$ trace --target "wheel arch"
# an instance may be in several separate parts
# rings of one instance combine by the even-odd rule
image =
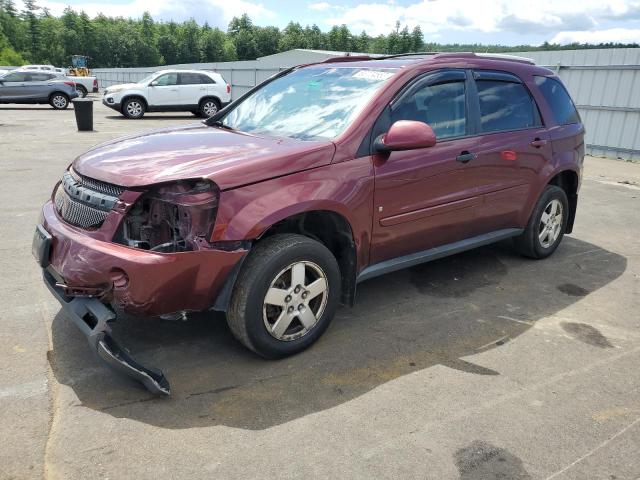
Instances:
[[[210,99],[217,101],[219,105],[219,108],[222,104],[222,103],[221,99],[217,96],[212,94],[208,94],[203,96],[202,96],[198,102],[198,106],[200,107],[205,100]]]
[[[555,174],[546,185],[553,185],[557,186],[565,191],[569,204],[569,212],[566,230],[566,233],[572,233],[577,207],[577,201],[579,185],[579,174],[575,171],[571,169],[566,169],[555,173]]]
[[[145,107],[145,110],[148,110],[149,106],[149,105],[146,98],[142,95],[137,93],[131,93],[133,94],[129,94],[125,95],[120,101],[121,106],[122,105],[121,109],[123,109],[126,102],[127,101],[131,99],[136,98],[142,101]]]
[[[54,90],[49,94],[48,101],[51,102],[54,95],[59,94],[64,95],[67,99],[69,102],[70,100],[69,94],[61,90]]]
[[[351,224],[343,214],[334,209],[330,209],[326,208],[309,208],[294,212],[284,209],[270,216],[268,221],[262,221],[252,243],[255,243],[277,234],[299,234],[318,241],[328,248],[335,257],[339,265],[341,277],[341,302],[346,305],[353,306],[355,298],[357,267],[357,248]],[[243,262],[240,262],[227,279],[217,299],[213,308],[219,311],[226,311],[238,274]]]
[[[354,302],[357,270],[357,253],[352,226],[345,216],[333,210],[321,210],[307,210],[289,216],[274,223],[264,230],[256,240],[258,242],[273,235],[290,233],[302,235],[315,240],[324,245],[335,257],[340,268],[341,278],[341,302],[352,307]]]

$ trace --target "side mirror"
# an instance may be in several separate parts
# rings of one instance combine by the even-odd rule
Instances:
[[[158,82],[154,80],[155,81],[152,81],[149,85],[149,86],[154,87],[158,85]]]
[[[403,120],[399,120],[392,124],[389,130],[386,134],[380,135],[375,141],[374,146],[377,152],[385,152],[411,150],[431,147],[436,144],[436,136],[432,128],[427,124],[419,121]]]

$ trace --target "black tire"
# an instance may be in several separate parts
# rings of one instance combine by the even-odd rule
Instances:
[[[523,255],[535,259],[542,259],[551,255],[558,247],[561,242],[566,230],[569,213],[569,206],[567,196],[565,192],[562,188],[552,185],[547,185],[540,196],[534,208],[524,233],[514,239],[514,245],[517,251]],[[562,216],[560,220],[556,220],[554,224],[559,227],[557,235],[552,242],[550,237],[544,238],[543,213],[549,215],[550,210],[554,201],[559,202],[562,208],[561,212]],[[540,237],[542,234],[545,242]]]
[[[234,336],[245,346],[265,358],[279,358],[295,354],[309,347],[323,334],[334,317],[340,296],[341,277],[339,267],[333,254],[322,244],[304,236],[292,234],[282,234],[267,238],[256,245],[245,261],[237,278],[227,314],[227,322]],[[275,316],[284,315],[290,307],[265,306],[265,297],[273,282],[283,278],[283,273],[287,268],[300,262],[305,262],[303,289],[299,292],[295,290],[292,280],[287,298],[292,305],[301,302],[306,289],[313,281],[307,284],[308,272],[317,272],[316,266],[322,271],[326,280],[327,291],[308,301],[311,312],[319,314],[316,323],[304,333],[295,333],[306,330],[295,307],[291,311],[289,325],[283,333],[289,339],[279,339],[267,328],[269,311],[275,310]],[[318,308],[318,300],[324,305],[322,312]],[[293,268],[289,278],[293,279]]]
[[[220,103],[217,99],[213,98],[205,98],[200,101],[198,112],[199,116],[203,118],[209,118],[220,110]]]
[[[88,94],[88,92],[86,88],[84,86],[80,84],[76,84],[76,90],[81,98],[86,98]]]
[[[59,92],[55,92],[51,94],[49,99],[49,103],[54,109],[59,110],[63,110],[68,108],[69,104],[69,98],[66,94]]]
[[[125,100],[122,105],[122,114],[126,117],[130,119],[140,119],[143,117],[146,110],[146,106],[145,102],[141,99],[137,97],[133,97]]]

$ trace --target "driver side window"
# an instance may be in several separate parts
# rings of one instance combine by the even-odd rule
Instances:
[[[178,74],[176,73],[169,73],[161,76],[156,79],[157,85],[158,86],[168,86],[177,85],[178,81]]]
[[[27,75],[27,73],[21,72],[17,72],[13,73],[10,73],[4,76],[3,79],[4,82],[22,82],[26,81]]]
[[[466,130],[466,115],[465,82],[461,80],[443,83],[431,84],[420,88],[411,95],[404,98],[400,104],[396,105],[392,112],[392,123],[401,120],[410,120],[423,122],[432,127],[438,140],[455,137],[465,136]]]

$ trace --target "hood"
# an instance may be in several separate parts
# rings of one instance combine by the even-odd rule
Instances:
[[[126,187],[139,187],[164,182],[194,178],[206,178],[212,180],[223,190],[329,164],[335,151],[335,145],[329,141],[304,142],[299,140],[268,137],[263,137],[197,124],[183,127],[165,129],[119,139],[102,144],[75,159],[72,167],[80,174],[106,182]]]
[[[116,84],[106,88],[105,91],[113,92],[115,90],[123,90],[135,88],[138,88],[142,85],[138,83],[126,83],[124,84]]]

